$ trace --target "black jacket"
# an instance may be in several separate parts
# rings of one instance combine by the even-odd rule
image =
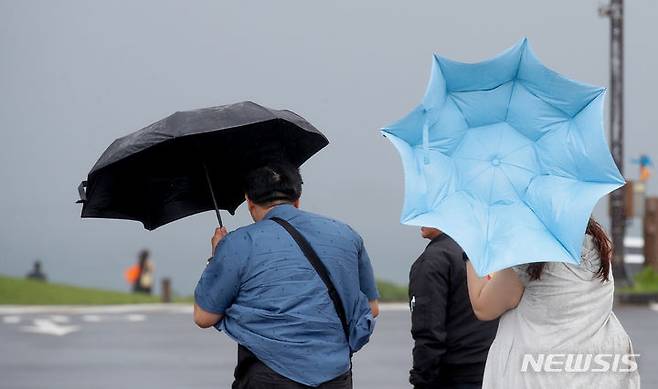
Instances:
[[[410,383],[417,388],[440,388],[451,384],[468,383],[481,383],[488,350],[495,336],[498,324],[497,320],[485,322],[477,319],[473,312],[468,293],[466,275],[465,254],[459,245],[446,234],[442,234],[431,241],[423,253],[411,267],[409,287],[410,308],[412,309],[412,334],[415,344],[413,350],[413,367],[410,373]]]

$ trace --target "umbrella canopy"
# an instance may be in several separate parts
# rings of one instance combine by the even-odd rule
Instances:
[[[244,200],[243,178],[247,172],[268,162],[283,160],[298,166],[328,144],[326,137],[303,118],[289,110],[273,110],[251,102],[242,102],[234,104],[175,113],[138,131],[114,141],[104,152],[81,185],[82,217],[128,219],[141,221],[146,229],[151,230],[182,217],[213,209],[224,209],[232,214]]]
[[[515,46],[490,60],[477,63],[461,63],[435,55],[430,81],[421,104],[405,117],[381,131],[400,152],[405,174],[405,197],[401,220],[405,224],[435,227],[447,233],[461,245],[471,260],[478,274],[483,275],[518,264],[542,261],[580,262],[580,254],[586,226],[594,206],[601,197],[625,183],[611,156],[603,132],[602,115],[605,89],[569,80],[541,64],[524,38]]]

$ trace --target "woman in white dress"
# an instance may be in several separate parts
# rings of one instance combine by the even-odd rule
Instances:
[[[629,337],[612,311],[614,284],[611,271],[612,245],[601,226],[590,218],[581,255],[582,263],[578,265],[557,262],[535,263],[516,267],[495,273],[491,278],[479,278],[469,261],[467,269],[469,295],[476,316],[481,320],[490,320],[500,317],[498,332],[488,354],[483,382],[483,389],[516,389],[533,388],[561,389],[576,388],[634,389],[640,388],[640,378]]]

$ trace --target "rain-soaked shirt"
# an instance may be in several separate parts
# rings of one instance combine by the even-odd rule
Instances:
[[[354,329],[355,323],[363,318],[358,316],[370,315],[368,301],[378,298],[372,267],[361,237],[347,225],[331,219],[297,209],[290,204],[275,206],[261,221],[235,230],[222,239],[218,245],[213,259],[205,269],[195,291],[195,301],[203,310],[226,315],[215,327],[224,331],[232,338],[255,354],[264,364],[283,376],[306,385],[317,386],[348,371],[350,367],[350,351],[339,319],[325,286],[294,240],[283,227],[268,219],[276,216],[289,222],[307,239],[327,268],[343,303],[352,334],[356,331],[372,332],[374,321],[368,319],[368,325]]]

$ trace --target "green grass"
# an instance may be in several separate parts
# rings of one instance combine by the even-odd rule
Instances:
[[[647,267],[638,273],[634,277],[634,283],[632,287],[620,288],[619,291],[627,293],[658,293],[658,273],[653,268]]]
[[[160,302],[159,296],[152,296],[103,290],[91,288],[87,288],[58,284],[8,277],[0,275],[0,304],[23,305],[95,305],[118,304],[153,303]]]
[[[408,302],[408,290],[406,286],[399,285],[388,281],[378,280],[377,285],[380,295],[380,302]]]
[[[152,296],[73,286],[61,284],[49,283],[10,277],[0,275],[0,305],[96,305],[119,304],[154,303],[160,302],[159,296]],[[377,284],[380,294],[380,302],[407,302],[407,287],[378,279]],[[188,303],[193,302],[193,297],[175,297],[174,302]]]

